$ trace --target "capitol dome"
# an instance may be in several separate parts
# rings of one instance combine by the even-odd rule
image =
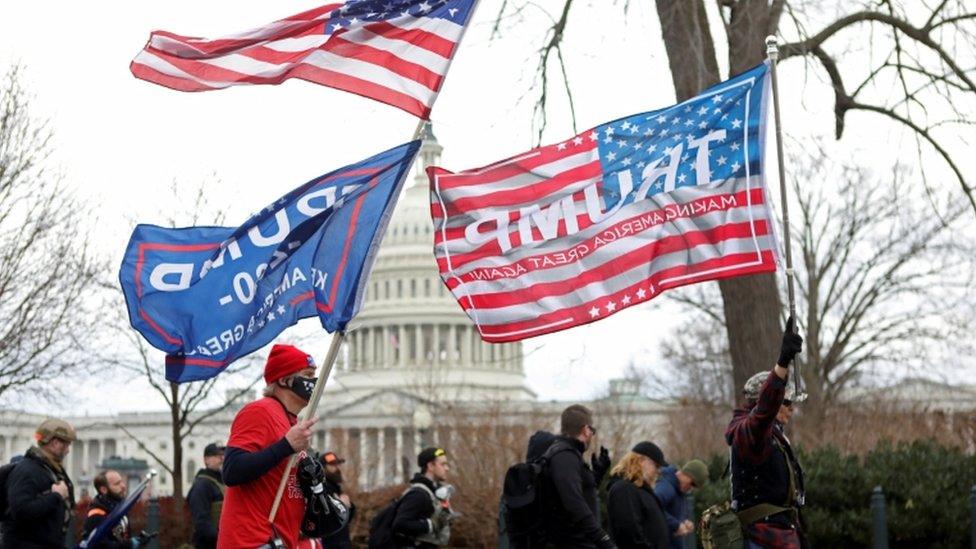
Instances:
[[[430,215],[428,183],[425,168],[438,163],[442,149],[428,123],[424,132],[424,139],[411,179],[406,182],[374,264],[361,310],[350,326],[336,372],[326,391],[343,400],[358,400],[374,393],[395,390],[432,402],[463,402],[493,400],[534,400],[535,394],[525,386],[521,343],[494,344],[482,341],[476,328],[441,281],[433,253],[433,229]]]

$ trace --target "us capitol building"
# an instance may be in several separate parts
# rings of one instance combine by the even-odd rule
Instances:
[[[319,451],[332,450],[349,459],[346,469],[364,464],[356,476],[362,487],[396,483],[411,475],[420,447],[434,443],[450,448],[456,425],[446,420],[446,409],[469,418],[496,414],[492,421],[557,428],[559,412],[569,403],[539,402],[525,383],[521,343],[491,344],[482,341],[473,325],[440,280],[432,250],[433,240],[426,167],[438,163],[442,149],[428,124],[413,176],[405,185],[377,257],[361,311],[349,328],[343,350],[318,408],[318,430],[312,446]],[[67,470],[78,488],[90,487],[93,476],[104,467],[121,468],[132,478],[149,467],[160,471],[153,490],[162,495],[173,493],[173,480],[155,458],[171,463],[173,457],[170,412],[141,412],[102,416],[65,417],[77,429],[78,437],[68,457]],[[235,412],[246,402],[244,398],[200,423],[183,442],[183,494],[187,491],[197,469],[202,466],[202,452],[208,442],[226,441]],[[0,464],[32,446],[35,428],[46,416],[0,409]],[[659,417],[663,406],[652,401],[633,397],[647,419]],[[628,385],[618,380],[611,386],[627,393]]]

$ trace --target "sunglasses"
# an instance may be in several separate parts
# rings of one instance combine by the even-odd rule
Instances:
[[[591,425],[587,425],[587,427],[591,430],[593,435],[596,435],[597,433],[597,429]]]
[[[792,408],[794,403],[793,402],[792,400],[786,399],[783,401],[783,405],[789,408]]]

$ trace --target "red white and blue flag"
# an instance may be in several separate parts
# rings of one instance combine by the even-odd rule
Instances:
[[[649,300],[668,289],[697,282],[775,271],[777,253],[762,160],[768,75],[764,64],[677,105],[616,120],[589,130],[561,143],[545,146],[482,168],[455,173],[430,167],[431,209],[435,230],[434,251],[443,281],[478,328],[484,340],[491,342],[515,341],[599,320],[630,306]]]
[[[472,12],[475,0],[351,0],[344,3],[329,4],[247,31],[218,39],[187,37],[164,31],[153,31],[144,49],[131,61],[130,70],[138,78],[181,91],[206,91],[247,84],[278,84],[289,78],[296,78],[347,91],[397,107],[423,119],[427,119]]]

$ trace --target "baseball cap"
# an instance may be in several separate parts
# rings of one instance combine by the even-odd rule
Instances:
[[[687,462],[681,469],[682,472],[692,478],[695,487],[702,487],[708,480],[708,468],[706,464],[700,460],[694,459]]]
[[[438,457],[446,455],[446,451],[443,448],[429,447],[421,451],[418,457],[418,465],[422,472],[426,465],[434,460]]]
[[[665,460],[663,452],[656,444],[648,441],[642,441],[635,445],[632,449],[633,452],[646,456],[656,463],[660,467],[665,467],[669,465]]]
[[[46,444],[53,438],[58,438],[67,441],[72,442],[76,440],[76,433],[73,427],[67,422],[63,420],[54,418],[45,419],[38,427],[35,434],[35,440],[40,444]]]
[[[324,453],[321,457],[321,459],[325,464],[330,465],[337,465],[342,464],[346,462],[346,460],[338,457],[334,452],[329,451]]]
[[[211,443],[207,444],[204,450],[204,457],[223,455],[226,447],[220,445],[216,443]]]
[[[762,371],[750,377],[743,386],[743,394],[746,399],[757,400],[762,387],[767,378],[772,375],[770,371]],[[795,383],[788,382],[786,388],[784,400],[788,400],[797,403],[805,401],[807,397],[807,393],[801,393],[797,394],[795,388]]]
[[[314,368],[315,364],[314,359],[306,353],[291,345],[281,344],[277,344],[272,347],[267,359],[264,370],[264,381],[269,385],[282,378],[310,367]]]

